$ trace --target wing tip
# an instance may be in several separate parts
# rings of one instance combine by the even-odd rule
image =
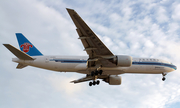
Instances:
[[[74,83],[76,82],[72,81],[69,83],[73,83],[76,84]]]
[[[74,11],[74,9],[68,8],[65,9],[68,11]]]
[[[7,44],[2,44],[7,48],[8,46],[12,46],[13,45]]]
[[[5,46],[6,45],[10,45],[8,44],[2,44]]]

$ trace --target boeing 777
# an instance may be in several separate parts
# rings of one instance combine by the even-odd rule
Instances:
[[[120,85],[121,83],[121,78],[120,74],[130,73],[151,74],[162,74],[163,76],[162,80],[164,81],[165,79],[165,75],[168,73],[173,71],[177,69],[177,67],[171,63],[167,61],[159,59],[151,58],[132,58],[131,56],[127,55],[114,55],[103,43],[97,36],[89,27],[83,20],[75,11],[71,9],[67,9],[68,12],[76,27],[76,30],[82,43],[84,47],[84,52],[85,50],[88,55],[89,56],[44,56],[29,40],[20,33],[16,33],[16,36],[19,44],[20,50],[16,48],[9,44],[3,44],[6,48],[10,50],[17,58],[13,58],[12,61],[18,63],[17,67],[15,68],[20,69],[21,69],[27,66],[31,66],[60,72],[75,72],[83,74],[86,76],[77,80],[71,81],[73,83],[79,83],[89,81],[89,86],[95,85],[99,85],[100,81],[96,79],[102,79],[102,81],[106,82],[110,85]]]

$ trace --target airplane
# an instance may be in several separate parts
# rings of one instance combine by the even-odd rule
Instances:
[[[49,70],[60,72],[75,72],[85,74],[85,77],[75,80],[71,81],[71,83],[79,83],[89,81],[89,86],[99,85],[100,83],[99,79],[111,85],[121,85],[122,79],[119,75],[127,73],[135,74],[162,74],[162,79],[164,82],[166,74],[173,71],[177,69],[175,65],[170,62],[161,59],[149,58],[134,58],[128,55],[114,55],[104,44],[98,37],[83,20],[77,13],[75,10],[66,8],[69,14],[76,27],[76,30],[82,43],[84,47],[84,51],[89,55],[87,56],[46,56],[41,53],[22,33],[15,33],[19,44],[20,50],[9,44],[3,44],[6,48],[14,54],[18,58],[13,58],[12,61],[18,63],[16,69],[21,69],[27,66],[31,66]]]

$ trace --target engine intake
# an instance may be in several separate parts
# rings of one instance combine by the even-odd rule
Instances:
[[[110,84],[108,85],[121,85],[121,80],[122,80],[121,76],[114,75],[110,75],[109,77],[103,80],[104,81],[108,83]]]
[[[118,55],[113,58],[109,59],[112,63],[116,64],[117,66],[128,67],[132,65],[132,57],[131,56],[123,55]]]

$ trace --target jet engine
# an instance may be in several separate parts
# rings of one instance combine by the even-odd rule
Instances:
[[[112,58],[108,60],[110,61],[115,64],[116,64],[116,66],[128,67],[132,65],[132,57],[131,56],[123,55],[117,55]]]
[[[122,80],[121,76],[113,75],[111,75],[107,78],[102,80],[104,81],[108,83],[110,84],[108,85],[121,85],[121,78]]]

